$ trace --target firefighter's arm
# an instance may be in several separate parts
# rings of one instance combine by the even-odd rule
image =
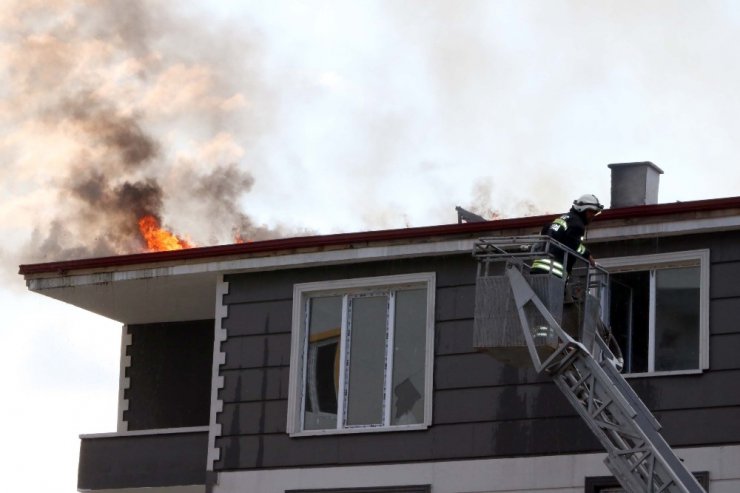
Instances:
[[[595,259],[591,253],[582,242],[579,242],[578,248],[576,249],[577,253],[586,259],[592,267],[596,267],[596,263]]]

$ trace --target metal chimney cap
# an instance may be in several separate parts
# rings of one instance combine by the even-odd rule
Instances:
[[[660,168],[650,161],[643,162],[615,163],[607,165],[611,170],[611,208],[625,207],[658,204],[659,176],[664,173]]]
[[[663,170],[659,167],[653,163],[649,161],[644,161],[642,162],[615,163],[609,164],[608,163],[608,167],[614,170],[615,168],[638,167],[648,167],[653,168],[656,172],[660,174],[664,174]]]

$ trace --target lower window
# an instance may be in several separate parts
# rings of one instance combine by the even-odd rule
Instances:
[[[338,489],[322,489],[300,490],[286,490],[286,493],[431,493],[431,485],[413,485],[411,486],[383,487],[344,488]]]
[[[627,490],[623,489],[617,480],[612,476],[601,476],[599,477],[587,477],[585,484],[585,493],[626,493]],[[709,475],[708,471],[702,471],[693,473],[694,476],[705,491],[709,491]]]
[[[434,274],[409,275],[302,284],[295,287],[291,380],[288,429],[290,433],[323,433],[375,431],[403,427],[426,427],[430,421],[433,331]]]
[[[626,373],[651,373],[699,370],[708,367],[708,316],[709,268],[708,251],[698,251],[613,259],[607,259],[601,263],[610,271],[610,304],[608,308],[610,325],[624,355]]]

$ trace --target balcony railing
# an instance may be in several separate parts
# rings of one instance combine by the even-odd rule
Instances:
[[[164,487],[198,485],[205,485],[208,438],[208,427],[197,427],[90,435],[82,435],[81,440],[78,475],[78,490],[94,490],[147,487]]]

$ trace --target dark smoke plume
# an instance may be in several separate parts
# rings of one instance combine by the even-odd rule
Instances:
[[[27,211],[34,230],[29,245],[22,248],[27,262],[142,252],[146,246],[137,226],[139,217],[153,215],[164,227],[191,238],[197,246],[279,237],[288,233],[280,228],[257,224],[240,206],[240,199],[254,187],[255,179],[243,157],[247,151],[241,147],[254,142],[264,128],[270,100],[258,76],[257,52],[248,36],[221,31],[217,37],[160,2],[126,1],[86,2],[71,0],[59,0],[43,5],[12,1],[0,22],[4,24],[8,70],[4,81],[9,118],[5,120],[17,155],[32,154],[33,159],[12,161],[5,174],[10,185],[30,190],[42,188],[45,193],[24,200],[38,209]]]

